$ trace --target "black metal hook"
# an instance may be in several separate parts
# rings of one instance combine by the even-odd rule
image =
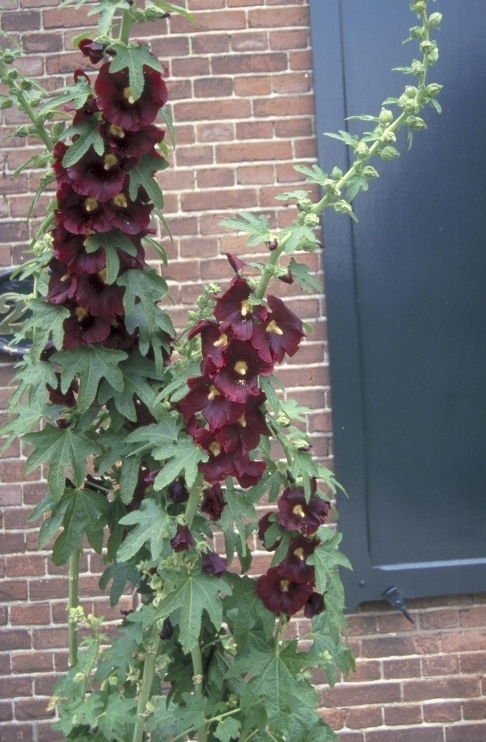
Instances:
[[[382,597],[394,608],[398,610],[414,625],[414,622],[407,609],[405,603],[404,599],[403,594],[396,586],[391,586],[382,593]]]

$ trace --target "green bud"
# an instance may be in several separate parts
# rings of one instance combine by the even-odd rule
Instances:
[[[433,83],[426,86],[426,92],[429,97],[434,98],[439,94],[443,87],[442,85],[434,83]]]
[[[32,89],[33,85],[32,81],[24,78],[21,82],[21,88],[24,90],[28,90]]]
[[[383,160],[390,161],[401,155],[396,148],[391,146],[386,146],[378,152],[379,155]]]
[[[383,142],[388,143],[392,143],[396,142],[396,136],[394,132],[393,131],[385,130],[383,133],[381,138]]]
[[[312,201],[307,198],[303,198],[305,199],[300,199],[297,203],[297,207],[299,211],[304,212],[306,213],[310,211],[312,207]]]
[[[346,201],[344,200],[340,200],[333,204],[333,206],[334,210],[338,213],[352,213],[352,208],[350,204]]]
[[[417,87],[413,86],[406,86],[405,89],[405,96],[410,99],[415,99],[417,96],[418,91]]]
[[[427,128],[425,121],[421,118],[413,115],[406,118],[406,123],[410,129],[415,130],[422,130]]]
[[[380,123],[387,125],[392,123],[394,118],[392,111],[388,109],[383,108],[380,113],[379,118]]]
[[[362,175],[367,178],[375,178],[379,177],[379,173],[377,171],[373,166],[368,165],[364,167],[362,171]]]
[[[427,6],[426,0],[416,0],[410,4],[410,9],[414,12],[419,15],[425,12],[426,10],[426,4]]]
[[[434,12],[429,16],[428,20],[429,26],[433,27],[437,27],[441,25],[442,19],[442,14],[439,12]]]
[[[18,71],[15,69],[10,69],[7,73],[6,77],[7,81],[13,81],[17,79],[19,75]]]
[[[2,61],[6,64],[12,64],[15,60],[15,55],[11,53],[11,52],[7,50],[1,57]]]
[[[338,167],[334,167],[331,173],[332,178],[336,179],[340,179],[343,175],[343,171],[339,168]]]
[[[355,149],[355,153],[358,159],[363,159],[368,156],[369,152],[369,148],[364,142],[360,142],[356,145]]]
[[[304,225],[312,227],[315,227],[319,225],[319,217],[315,214],[311,213],[307,213],[304,218]]]
[[[413,60],[411,65],[412,73],[417,76],[423,74],[425,70],[424,65],[423,63],[417,60]]]
[[[435,41],[425,40],[420,43],[419,47],[421,52],[427,56],[431,54],[437,47],[437,43]]]
[[[424,28],[419,26],[416,26],[409,29],[410,37],[413,39],[423,39],[424,37],[425,32]]]
[[[428,55],[428,60],[429,64],[433,64],[437,62],[439,58],[439,53],[438,48],[433,49]]]
[[[26,125],[21,125],[15,129],[14,134],[15,136],[22,137],[28,136],[31,132],[30,126]]]
[[[13,105],[13,101],[10,99],[6,97],[2,97],[0,101],[0,109],[4,109],[11,108]]]

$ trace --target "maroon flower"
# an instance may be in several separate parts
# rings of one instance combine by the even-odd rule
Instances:
[[[174,551],[179,552],[185,551],[194,546],[195,545],[195,541],[188,527],[183,525],[178,525],[176,535],[172,538],[170,542]]]
[[[213,551],[211,551],[202,554],[202,569],[205,573],[210,574],[217,576],[222,576],[226,572],[227,568],[227,560],[221,557]]]
[[[209,461],[199,463],[199,469],[203,474],[205,480],[210,484],[214,484],[223,480],[230,476],[234,476],[242,488],[247,488],[256,484],[261,478],[266,467],[265,461],[251,461],[247,454],[237,450],[227,455],[222,446],[215,438],[214,434],[204,429],[198,429],[192,433],[195,440],[209,455]]]
[[[79,276],[76,294],[76,299],[80,307],[93,316],[97,317],[124,313],[123,296],[124,292],[124,288],[115,284],[109,284],[105,283],[103,272],[96,274],[83,275]]]
[[[70,274],[66,264],[54,258],[49,261],[50,277],[48,287],[47,300],[53,304],[62,304],[74,297],[77,287],[77,277]]]
[[[66,393],[62,393],[60,385],[61,375],[56,372],[56,376],[58,383],[57,387],[55,388],[48,384],[46,386],[49,396],[50,402],[55,405],[61,405],[67,407],[75,407],[77,403],[76,394],[78,391],[78,382],[74,379]]]
[[[131,131],[125,130],[119,126],[108,122],[101,127],[101,131],[111,151],[121,158],[126,159],[133,158],[138,159],[144,155],[153,151],[155,146],[163,140],[165,133],[161,128],[155,125],[146,126],[137,131]]]
[[[108,202],[110,212],[108,217],[112,227],[119,228],[123,233],[131,235],[137,235],[147,230],[150,224],[151,213],[153,206],[146,203],[141,203],[140,199],[134,202],[129,197],[128,193],[120,192],[115,198]],[[107,230],[98,230],[102,232]]]
[[[288,616],[293,615],[303,608],[313,591],[313,587],[307,584],[291,580],[280,567],[269,568],[266,574],[258,578],[256,585],[256,593],[267,609],[278,615],[282,613]]]
[[[84,39],[79,42],[78,46],[81,52],[85,56],[87,56],[92,64],[95,64],[102,60],[104,56],[105,45],[95,42],[90,39]]]
[[[211,380],[206,376],[188,378],[189,393],[179,402],[179,407],[186,422],[197,412],[201,411],[210,426],[212,430],[219,428],[234,422],[239,419],[244,412],[244,405],[235,403],[231,401],[218,390]]]
[[[315,480],[312,480],[312,486],[313,492],[308,503],[306,500],[303,487],[296,487],[289,489],[285,489],[278,501],[278,520],[280,524],[290,531],[298,530],[307,535],[312,535],[317,531],[320,525],[324,523],[330,509],[329,502],[325,501],[315,494]]]
[[[291,579],[301,582],[307,582],[313,585],[314,579],[314,567],[306,564],[306,560],[313,552],[315,548],[319,543],[319,539],[309,539],[300,534],[297,538],[291,539],[286,557],[282,561],[279,565]]]
[[[257,396],[261,393],[258,384],[258,375],[270,375],[273,371],[273,365],[263,361],[249,343],[239,340],[235,340],[230,342],[224,354],[225,364],[221,370],[212,369],[209,360],[205,367],[211,377],[216,388],[231,401],[245,404],[250,396]]]
[[[224,358],[223,354],[229,343],[229,338],[227,334],[220,332],[218,323],[205,319],[198,322],[188,333],[188,339],[194,338],[197,334],[201,335],[202,354],[204,361],[210,361],[213,368],[219,370],[224,366]]]
[[[268,303],[272,311],[264,322],[255,326],[251,341],[261,358],[267,362],[282,363],[285,353],[292,357],[297,351],[304,335],[302,321],[292,311],[287,308],[282,300],[273,296],[268,296]]]
[[[264,548],[268,551],[274,551],[278,546],[281,541],[281,537],[278,537],[274,543],[270,545],[266,545],[266,533],[276,520],[276,513],[269,511],[259,520],[258,537],[263,543]]]
[[[123,319],[120,315],[112,319],[110,333],[104,342],[104,346],[109,349],[116,350],[120,350],[124,351],[133,347],[137,340],[137,333],[130,334],[127,330]],[[137,423],[141,425],[147,425],[155,421],[155,420],[149,411],[144,417],[148,422],[139,422],[140,414],[139,404],[142,405],[142,403],[138,401],[135,406],[137,414]]]
[[[100,69],[94,87],[97,97],[97,104],[107,121],[128,131],[136,131],[153,123],[160,109],[166,102],[168,97],[166,85],[160,73],[148,66],[143,66],[144,82],[144,89],[139,99],[135,100],[131,89],[127,72],[123,70],[113,73],[109,71],[110,63],[106,63]]]
[[[86,234],[91,231],[96,232],[108,232],[113,226],[109,220],[111,214],[105,203],[102,203],[91,197],[85,197],[78,194],[71,188],[65,184],[57,191],[58,203],[59,208],[55,213],[56,223],[63,226],[66,230],[74,234]]]
[[[91,147],[75,164],[67,168],[67,173],[72,182],[72,187],[78,194],[91,197],[101,202],[105,202],[117,196],[122,190],[126,177],[126,172],[121,168],[119,158],[111,152],[100,156]]]
[[[112,316],[95,317],[89,314],[79,306],[72,313],[63,323],[64,335],[63,348],[71,350],[76,348],[80,345],[88,345],[94,343],[99,343],[105,341],[110,334],[111,328],[111,323],[115,318]]]
[[[186,502],[189,496],[189,492],[186,486],[184,478],[180,478],[168,486],[168,493],[170,498],[174,504],[181,504]]]
[[[260,408],[267,398],[262,392],[259,396],[249,398],[246,404],[243,412],[236,422],[227,425],[216,433],[216,440],[220,442],[227,453],[240,449],[246,454],[258,446],[261,435],[270,436],[271,434],[267,427],[264,414]]]
[[[236,339],[244,341],[248,340],[252,337],[254,324],[254,317],[264,318],[265,312],[264,308],[260,305],[253,307],[249,300],[252,290],[244,278],[235,277],[231,283],[230,287],[221,298],[216,299],[216,305],[213,311],[215,318],[221,322],[220,331],[224,333],[230,331]]]
[[[229,263],[233,269],[237,274],[248,265],[235,255],[231,253],[225,253]]]
[[[304,616],[309,619],[321,613],[325,610],[325,604],[324,597],[319,593],[313,592],[308,599],[304,607]]]
[[[216,521],[220,518],[226,504],[220,484],[216,483],[211,487],[203,490],[203,501],[201,505],[201,512],[207,514],[212,521]]]

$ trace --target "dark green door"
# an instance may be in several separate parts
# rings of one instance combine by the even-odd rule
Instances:
[[[402,157],[392,163],[377,162],[381,178],[354,202],[358,225],[332,214],[325,218],[325,266],[337,476],[349,492],[349,501],[340,500],[343,549],[354,564],[354,573],[345,576],[349,610],[364,600],[376,600],[393,584],[408,597],[486,591],[486,3],[482,0],[440,0],[430,8],[445,15],[438,39],[441,55],[428,80],[443,83],[441,116],[427,108],[428,131],[417,133],[411,152],[401,140]],[[415,81],[390,69],[408,64],[420,55],[415,44],[400,45],[414,21],[406,0],[311,0],[319,156],[322,169],[345,164],[346,154],[339,143],[322,136],[322,131],[337,131],[347,115],[379,112],[382,101]],[[363,131],[349,121],[351,132]]]

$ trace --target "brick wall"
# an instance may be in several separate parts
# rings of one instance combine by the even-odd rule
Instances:
[[[232,274],[222,254],[228,250],[245,256],[244,241],[220,228],[219,221],[239,208],[262,210],[279,226],[287,224],[291,215],[273,196],[302,182],[292,163],[316,160],[308,5],[307,0],[188,0],[188,8],[198,16],[194,27],[177,18],[141,28],[136,37],[151,39],[153,50],[168,64],[170,93],[179,141],[172,167],[160,175],[174,242],[165,239],[171,263],[165,274],[170,282],[176,323],[181,325],[203,282],[228,279]],[[324,714],[343,742],[486,742],[486,692],[484,676],[486,661],[486,594],[416,601],[409,604],[415,626],[382,603],[367,604],[349,618],[350,641],[357,658],[357,672],[331,691],[318,676]],[[3,512],[0,536],[0,652],[0,737],[3,742],[52,742],[46,706],[56,674],[66,666],[66,569],[55,568],[48,562],[48,552],[36,551],[36,527],[26,519],[45,490],[40,474],[23,475],[23,452],[16,442],[0,461],[0,502]],[[62,9],[41,0],[3,0],[2,28],[22,40],[30,57],[19,64],[54,88],[79,67],[89,69],[71,49],[71,38],[87,26],[86,10]],[[308,422],[317,456],[332,464],[332,448],[324,298],[287,290],[291,307],[316,330],[293,361],[280,374],[288,393],[313,409]],[[25,215],[41,174],[33,171],[14,177],[13,170],[37,149],[22,139],[2,140],[23,118],[12,109],[4,111],[0,151],[3,173],[0,183],[0,269],[22,261],[22,252],[36,224],[26,225]],[[82,563],[81,591],[86,608],[116,620],[119,611],[111,611],[96,587],[101,558],[89,553]],[[0,357],[0,405],[5,410],[13,366],[6,356]],[[42,196],[34,216],[39,220],[50,198]],[[318,270],[317,257],[311,256],[308,263]],[[294,629],[305,632],[300,621]]]

